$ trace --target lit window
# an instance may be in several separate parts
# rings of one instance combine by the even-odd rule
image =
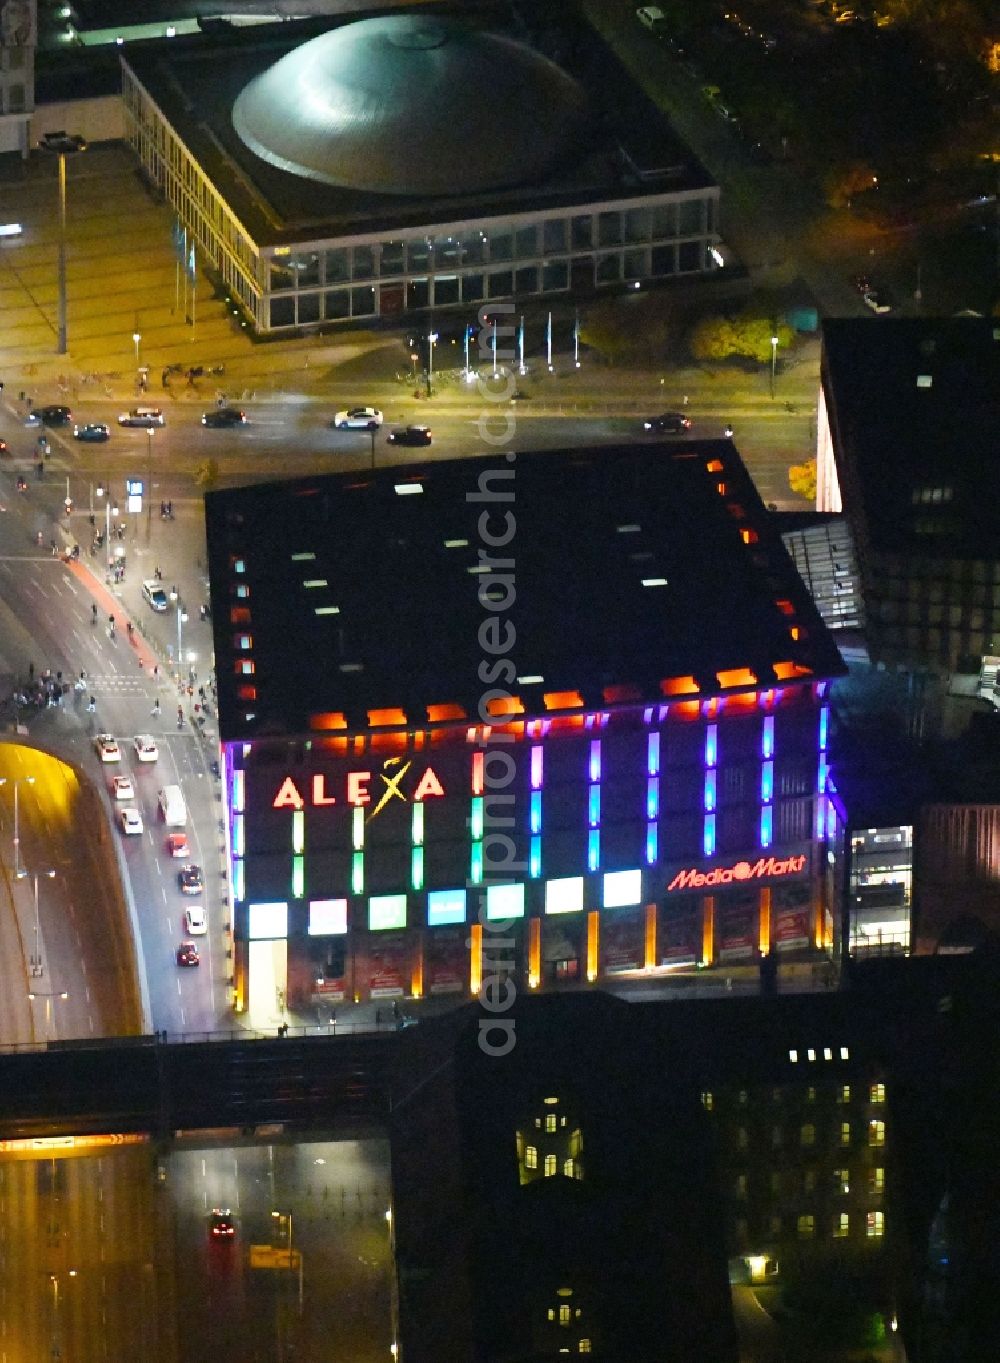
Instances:
[[[550,1134],[556,1132],[557,1128],[557,1119],[556,1114],[550,1113],[545,1115],[545,1131]]]
[[[810,1124],[806,1124],[801,1127],[800,1134],[800,1144],[804,1147],[810,1147],[815,1144],[816,1130],[814,1125]]]
[[[603,887],[602,904],[605,909],[632,906],[640,903],[642,898],[642,874],[640,870],[628,870],[606,873],[603,878]]]
[[[275,940],[287,937],[287,922],[288,914],[286,902],[267,902],[263,903],[251,903],[248,907],[248,939],[253,940]]]
[[[843,1195],[848,1195],[850,1191],[850,1181],[849,1170],[845,1168],[834,1170],[834,1181],[837,1192]]]
[[[583,1354],[587,1354],[591,1353],[591,1342],[589,1338],[581,1338],[579,1341],[579,1353]]]
[[[488,886],[486,890],[486,919],[491,921],[524,917],[524,883],[508,884]]]
[[[406,910],[407,906],[406,895],[395,894],[393,895],[372,896],[369,900],[368,928],[372,931],[406,928]]]
[[[537,1116],[534,1120],[534,1124],[536,1128],[541,1129],[541,1118]]]
[[[838,1093],[838,1102],[844,1104],[849,1103],[851,1099],[851,1088],[849,1084],[840,1086]]]
[[[841,1047],[839,1052],[841,1061],[847,1061],[849,1058],[849,1049],[846,1047]]]
[[[851,1124],[848,1122],[842,1122],[840,1129],[840,1143],[841,1147],[848,1147],[851,1143]]]
[[[329,899],[310,901],[309,908],[308,935],[341,935],[347,933],[347,899]]]
[[[546,1154],[544,1162],[544,1177],[551,1177],[557,1175],[557,1158],[555,1154]]]
[[[798,1059],[798,1051],[792,1048],[789,1052],[789,1061],[792,1063],[797,1063]]]
[[[525,1149],[525,1167],[529,1170],[537,1170],[537,1148],[533,1146],[527,1146]]]
[[[885,1122],[881,1120],[873,1120],[869,1122],[868,1137],[868,1143],[871,1148],[882,1148],[885,1144]]]
[[[234,664],[234,670],[236,674],[245,676],[254,674],[255,670],[255,664],[253,660],[247,659],[238,659]]]
[[[834,1216],[832,1232],[834,1238],[846,1238],[849,1233],[849,1214],[844,1211]]]
[[[884,1191],[885,1179],[885,1171],[883,1167],[875,1167],[869,1169],[869,1188],[872,1193],[880,1194]]]
[[[866,1218],[866,1236],[869,1238],[881,1238],[884,1234],[884,1213],[880,1210],[868,1212]]]
[[[571,1322],[571,1308],[569,1304],[560,1304],[558,1310],[558,1319],[560,1325],[569,1325]]]
[[[813,1086],[809,1086],[806,1091],[805,1100],[808,1103],[815,1103],[816,1099],[816,1088]]]
[[[884,1083],[879,1082],[870,1085],[869,1101],[873,1104],[881,1104],[885,1102],[885,1087]]]
[[[574,1161],[572,1158],[568,1158],[564,1161],[563,1168],[563,1173],[566,1177],[571,1179],[574,1178]]]
[[[428,927],[450,924],[463,924],[466,919],[466,891],[462,889],[433,891],[428,893]]]
[[[712,1111],[714,1100],[713,1095],[711,1091],[703,1091],[701,1094],[701,1102],[706,1111]]]
[[[815,1220],[813,1214],[803,1214],[798,1217],[797,1224],[797,1234],[800,1239],[809,1239],[813,1238],[815,1231]]]
[[[584,890],[584,880],[582,876],[555,879],[547,881],[545,887],[545,914],[554,914],[576,912],[583,910]]]
[[[810,1047],[807,1051],[807,1058],[809,1062],[815,1062],[817,1058],[816,1050]]]
[[[743,1089],[738,1092],[738,1101],[740,1105],[746,1105],[749,1097],[747,1090]]]

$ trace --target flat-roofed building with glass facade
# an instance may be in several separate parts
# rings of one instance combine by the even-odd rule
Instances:
[[[453,308],[473,314],[492,300],[559,299],[607,288],[709,274],[718,267],[718,188],[592,31],[580,28],[571,43],[579,78],[507,31],[513,22],[500,7],[483,20],[424,12],[355,20],[323,30],[314,22],[285,24],[209,44],[179,39],[166,50],[128,52],[122,59],[126,135],[151,181],[165,194],[194,247],[196,264],[207,267],[257,334],[280,334],[351,321]]]

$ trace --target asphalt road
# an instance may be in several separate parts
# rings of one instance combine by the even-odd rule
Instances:
[[[388,1143],[380,1138],[287,1146],[181,1149],[157,1161],[149,1144],[88,1151],[53,1148],[42,1156],[0,1156],[0,1268],[0,1336],[8,1358],[72,1360],[77,1363],[156,1359],[160,1363],[209,1363],[236,1358],[259,1363],[307,1363],[371,1363],[388,1357],[392,1335]],[[287,1248],[301,1254],[301,1309],[297,1271],[249,1268],[250,1244]],[[207,1219],[214,1206],[232,1209],[238,1231],[232,1243],[210,1242]]]

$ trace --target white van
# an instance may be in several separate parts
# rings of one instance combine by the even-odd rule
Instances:
[[[180,787],[176,785],[167,785],[157,793],[160,813],[165,824],[169,827],[186,827],[187,818],[185,802]]]

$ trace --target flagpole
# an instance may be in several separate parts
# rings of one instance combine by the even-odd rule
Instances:
[[[180,264],[183,281],[183,318],[187,321],[187,230],[185,225],[181,232],[180,249],[181,257]]]
[[[192,240],[190,251],[191,296],[191,325],[193,331],[196,325],[196,260],[195,245]]]

